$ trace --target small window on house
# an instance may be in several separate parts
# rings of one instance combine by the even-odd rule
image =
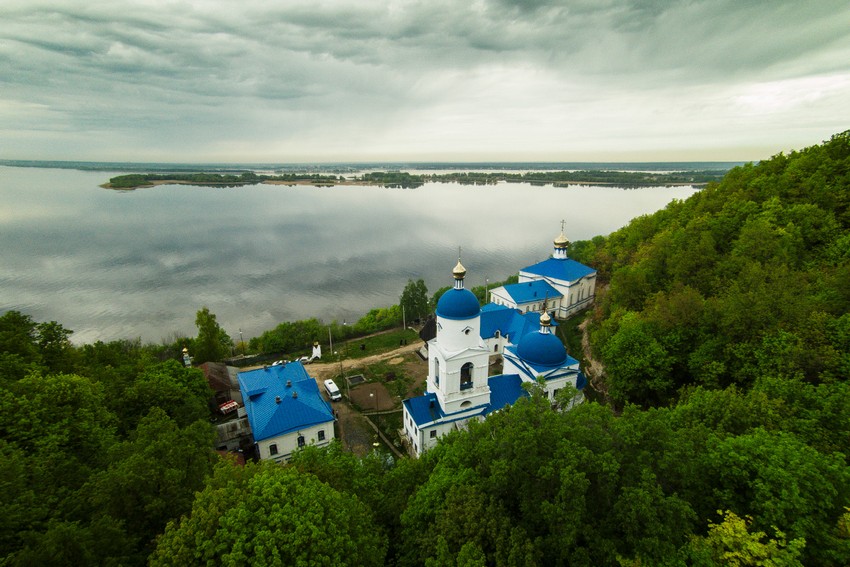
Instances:
[[[472,329],[466,328],[468,329],[464,329],[464,331],[463,331],[465,335],[469,335],[471,330]]]
[[[297,439],[297,443],[298,447],[304,447],[305,445],[305,439],[303,435],[299,435]]]
[[[317,436],[319,441],[324,441],[325,439],[325,431],[323,430],[319,430]]]
[[[494,352],[499,352],[499,345],[497,344],[495,345],[494,346]]]
[[[437,431],[435,430],[431,430],[430,433],[430,438],[434,439],[435,438],[437,437]]]
[[[276,444],[271,444],[269,447],[269,451],[270,455],[277,455],[278,453],[278,448]]]

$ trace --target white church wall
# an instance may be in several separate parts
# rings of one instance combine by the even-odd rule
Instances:
[[[438,316],[437,321],[438,328],[437,333],[440,344],[446,352],[455,352],[474,347],[479,346],[481,340],[480,335],[480,317],[474,317],[470,319],[458,320],[448,319]]]

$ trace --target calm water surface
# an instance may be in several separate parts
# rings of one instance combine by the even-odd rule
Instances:
[[[171,185],[121,192],[98,187],[116,173],[0,166],[0,312],[17,309],[40,321],[56,320],[73,331],[75,343],[138,337],[154,343],[175,333],[195,335],[194,317],[198,309],[207,305],[230,336],[238,339],[240,327],[247,339],[284,321],[311,317],[353,321],[371,308],[395,304],[408,278],[423,278],[431,292],[451,282],[451,272],[461,245],[468,287],[506,278],[521,267],[546,258],[565,218],[567,237],[574,241],[612,232],[636,216],[658,210],[675,198],[683,199],[696,192],[692,187],[635,189],[578,186],[563,188],[508,183],[484,187],[432,184],[409,190],[368,187],[254,186],[234,188],[212,188]]]

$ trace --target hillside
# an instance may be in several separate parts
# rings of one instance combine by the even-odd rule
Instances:
[[[715,389],[735,384],[748,389],[763,375],[798,378],[812,384],[830,383],[850,376],[850,136],[847,131],[820,145],[731,170],[720,183],[714,184],[685,201],[672,202],[666,209],[637,219],[606,238],[576,244],[576,255],[595,266],[610,285],[593,318],[593,348],[607,366],[610,394],[617,403],[631,402],[646,405],[666,404],[675,399],[683,387],[701,385]]]

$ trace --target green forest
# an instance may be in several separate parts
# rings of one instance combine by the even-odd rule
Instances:
[[[555,412],[539,393],[448,436],[420,459],[392,459],[377,451],[361,460],[334,444],[328,449],[303,448],[287,466],[263,463],[240,466],[212,451],[207,388],[200,371],[162,358],[162,351],[130,341],[73,346],[59,323],[41,323],[13,310],[0,317],[0,482],[5,505],[0,525],[1,565],[393,565],[397,566],[562,565],[580,566],[849,565],[850,558],[850,131],[821,144],[736,168],[692,197],[637,219],[613,234],[571,244],[570,256],[599,270],[596,307],[587,314],[593,354],[606,368],[596,382],[600,402],[589,401],[566,413]],[[199,320],[215,343],[215,326],[199,312]]]

